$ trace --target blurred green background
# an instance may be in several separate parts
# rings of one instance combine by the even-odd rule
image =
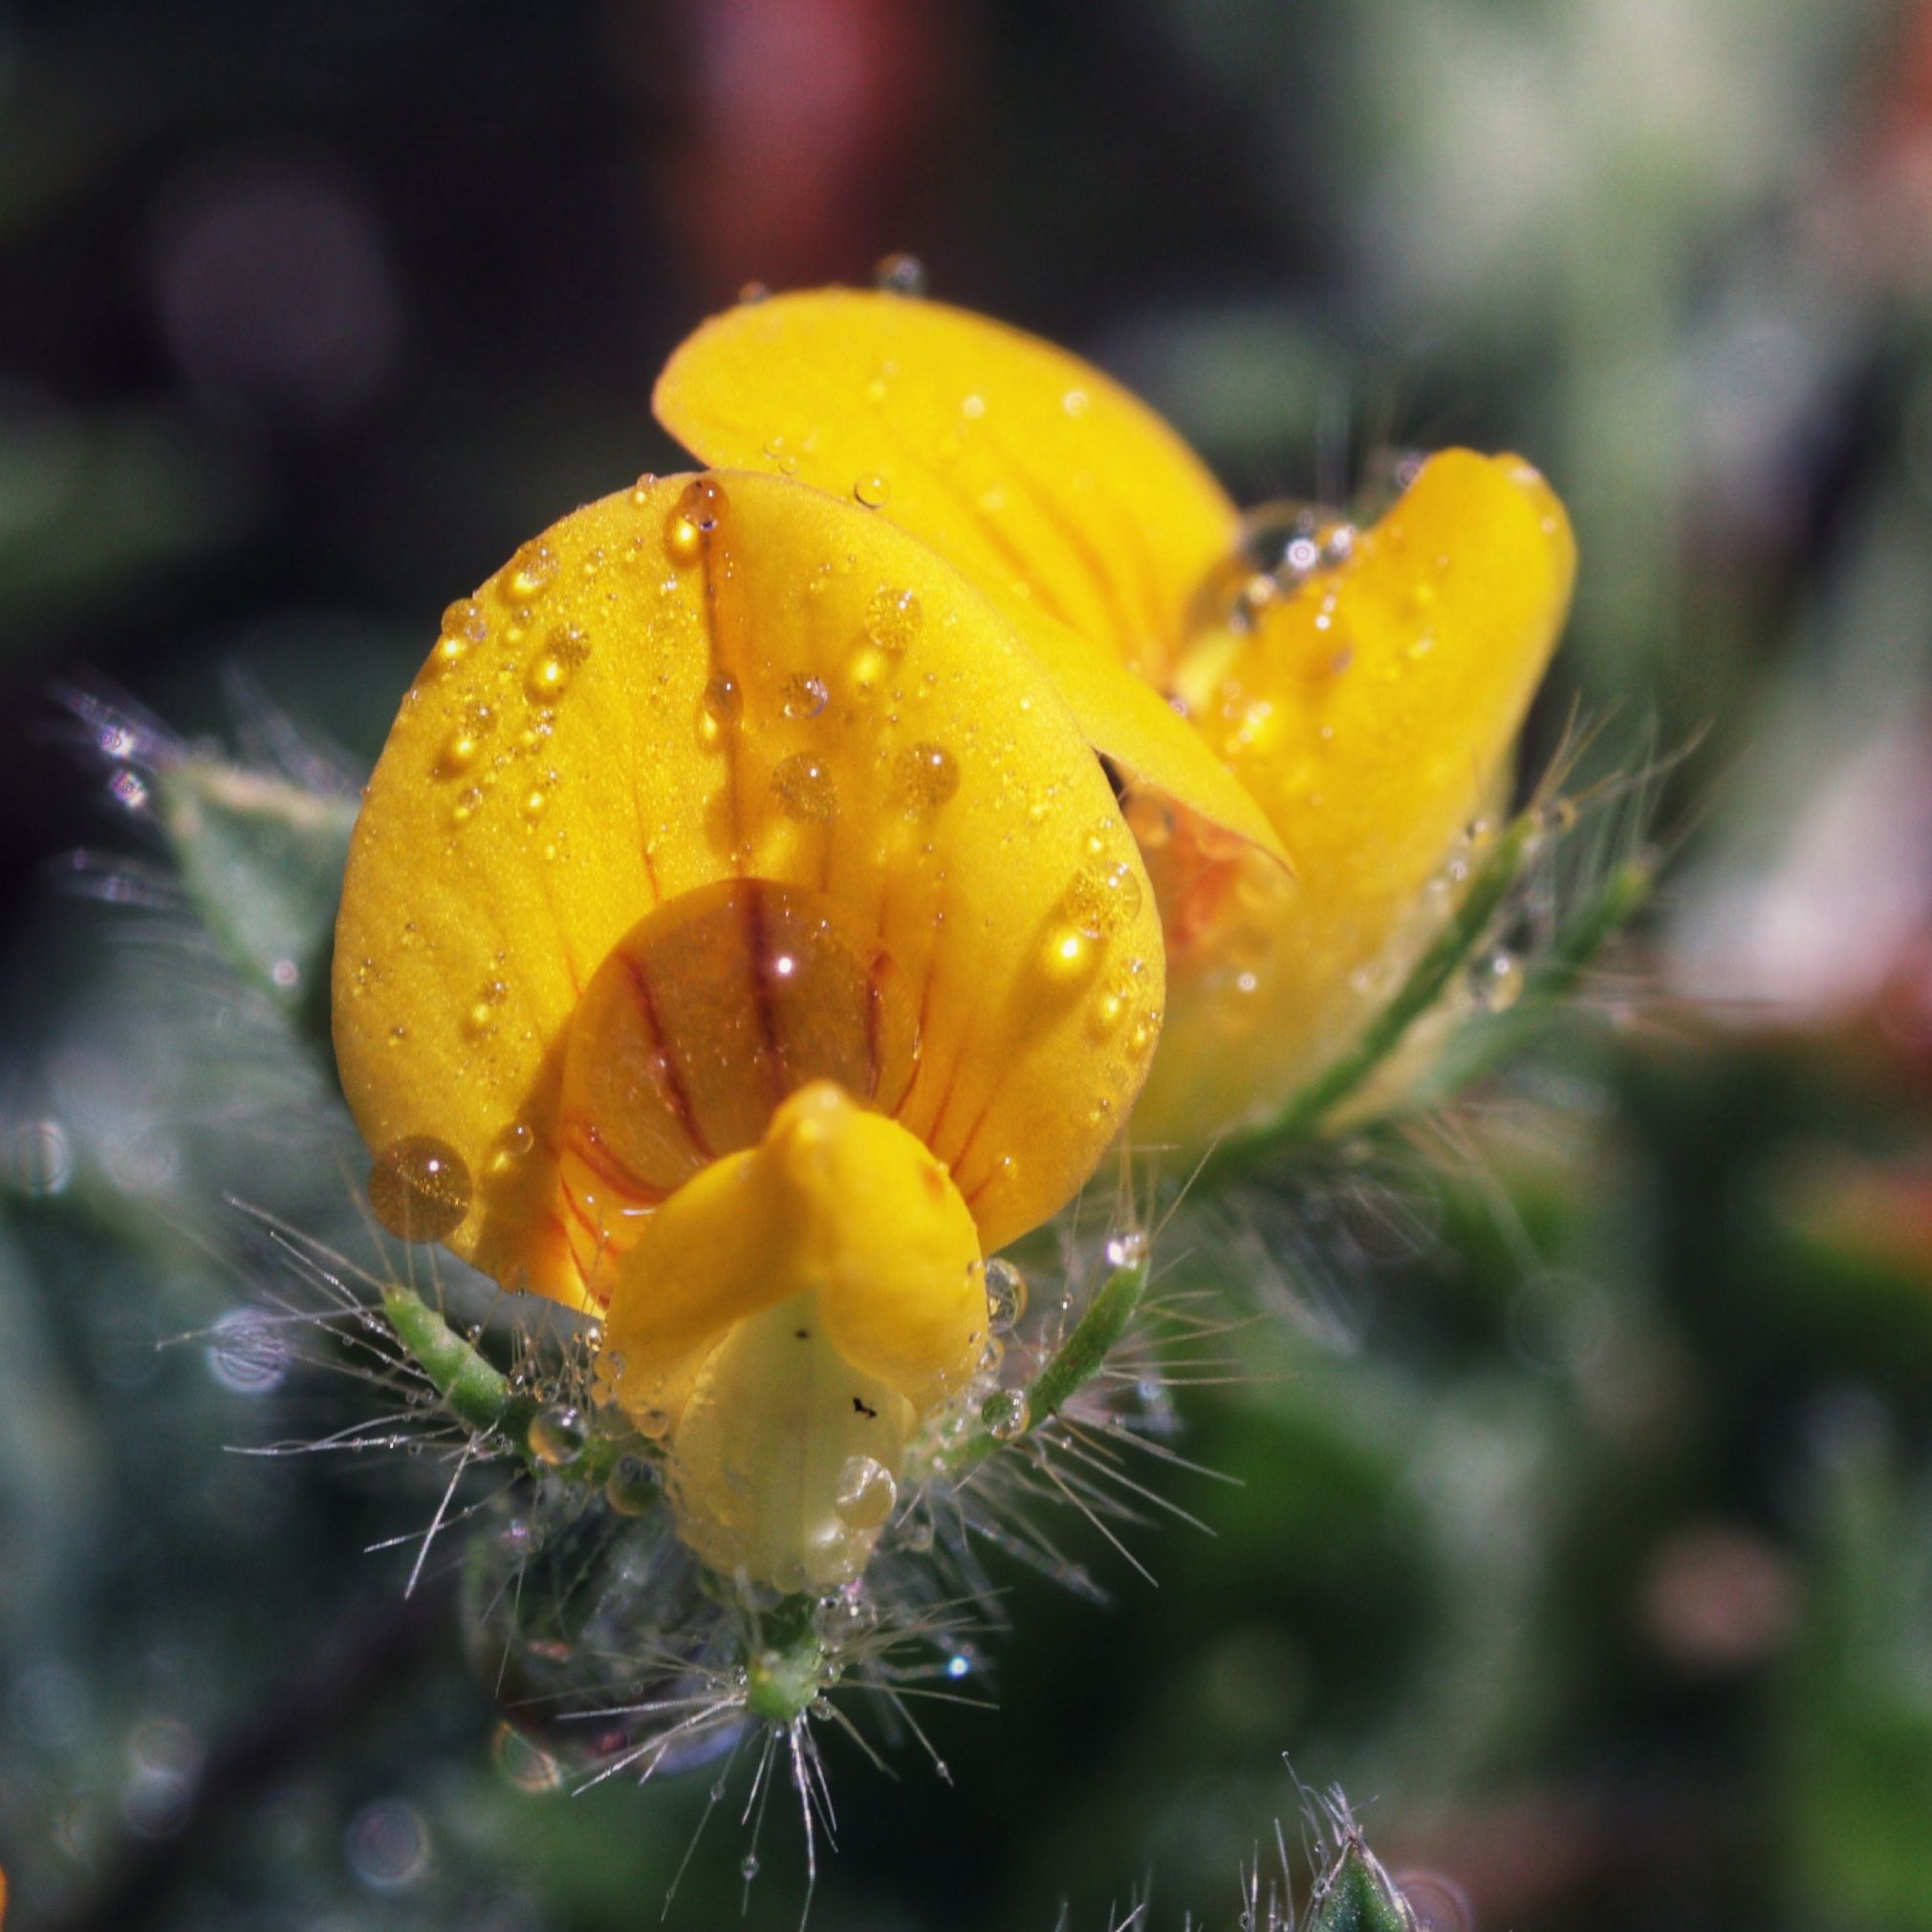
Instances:
[[[0,5],[0,858],[10,927],[0,1003],[0,1848],[18,1926],[532,1931],[655,1923],[706,1785],[541,1791],[466,1666],[447,1578],[404,1601],[409,1551],[361,1552],[422,1524],[433,1486],[408,1467],[228,1453],[339,1425],[354,1407],[277,1358],[198,1339],[269,1266],[227,1194],[325,1232],[347,1222],[347,1155],[324,1075],[281,1044],[279,1009],[195,937],[163,865],[136,728],[55,702],[58,684],[113,685],[187,737],[217,733],[314,785],[355,782],[446,603],[567,507],[673,461],[645,406],[663,352],[744,284],[862,280],[887,250],[918,252],[938,293],[1065,340],[1144,390],[1244,496],[1346,497],[1381,450],[1460,441],[1529,454],[1571,503],[1584,558],[1575,617],[1524,761],[1548,759],[1574,708],[1675,763],[1657,821],[1677,850],[1661,901],[1558,1042],[1422,1134],[1239,1205],[1235,1226],[1270,1318],[1240,1333],[1241,1386],[1183,1392],[1187,1452],[1236,1480],[1162,1483],[1208,1526],[1138,1532],[1156,1589],[1094,1541],[1105,1609],[1016,1573],[982,1682],[1000,1708],[937,1713],[950,1791],[910,1751],[893,1784],[834,1747],[843,1838],[813,1906],[821,1932],[1107,1927],[1152,1876],[1151,1924],[1237,1924],[1236,1867],[1298,1802],[1285,1770],[1346,1789],[1437,1927],[1932,1929],[1932,9],[1919,0],[716,0],[531,9],[440,0],[306,6]],[[670,1922],[736,1918],[743,1834],[711,1823]],[[746,1922],[797,1922],[796,1838],[774,1824]]]

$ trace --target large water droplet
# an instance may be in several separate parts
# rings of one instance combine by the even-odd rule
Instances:
[[[850,1458],[840,1470],[834,1503],[840,1519],[854,1530],[879,1529],[889,1519],[897,1501],[897,1485],[890,1470],[874,1459],[863,1455]]]
[[[913,815],[936,811],[950,801],[959,790],[961,775],[959,763],[945,747],[934,741],[921,741],[902,749],[895,758],[892,790],[894,799]]]
[[[729,505],[724,488],[713,477],[699,476],[686,486],[666,519],[665,547],[675,564],[686,565],[698,560],[707,538],[723,522]]]
[[[1100,939],[1118,931],[1138,917],[1144,898],[1138,871],[1130,862],[1095,860],[1084,865],[1074,875],[1062,903],[1069,920],[1089,939]]]
[[[1001,1443],[1013,1442],[1026,1433],[1031,1420],[1030,1401],[1023,1390],[1001,1390],[988,1396],[981,1406],[981,1420],[988,1434]]]
[[[430,1135],[409,1135],[392,1143],[376,1156],[368,1189],[371,1206],[379,1223],[391,1233],[410,1243],[442,1241],[461,1226],[471,1202],[471,1177],[464,1159],[447,1143]]]
[[[553,1403],[540,1408],[529,1424],[528,1440],[532,1454],[548,1467],[560,1468],[572,1465],[581,1457],[588,1438],[587,1422],[581,1410],[567,1403]]]
[[[917,637],[923,625],[923,612],[917,595],[909,590],[882,584],[874,594],[868,605],[864,624],[865,637],[871,644],[892,657],[902,656]]]
[[[817,717],[824,711],[829,701],[829,690],[823,680],[814,675],[800,673],[788,679],[783,690],[781,707],[784,717],[793,720],[806,720]]]
[[[605,1485],[604,1493],[606,1504],[618,1515],[630,1517],[643,1515],[654,1508],[662,1493],[655,1469],[642,1456],[625,1455],[619,1458]]]
[[[545,538],[537,538],[523,544],[499,575],[498,585],[507,601],[514,605],[527,605],[534,601],[554,579],[558,565],[554,550]]]
[[[988,1300],[989,1332],[995,1335],[1008,1334],[1024,1315],[1028,1303],[1028,1285],[1025,1275],[1017,1266],[1000,1257],[986,1262],[984,1272]]]
[[[837,817],[838,806],[835,783],[830,767],[815,754],[801,751],[781,761],[771,774],[771,789],[786,817],[800,823],[829,823]]]
[[[560,627],[552,633],[544,648],[532,658],[526,672],[525,686],[531,701],[540,705],[554,705],[561,696],[575,672],[589,655],[589,641],[583,631],[575,627]]]
[[[853,488],[853,495],[861,506],[875,510],[882,508],[890,499],[890,484],[882,474],[867,473],[857,480]]]

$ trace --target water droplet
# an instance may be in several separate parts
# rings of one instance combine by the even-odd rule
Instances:
[[[695,477],[681,494],[665,522],[665,546],[674,563],[686,566],[699,558],[708,535],[723,522],[729,505],[723,486],[710,476]]]
[[[488,621],[481,605],[473,599],[463,599],[449,605],[443,614],[439,640],[431,655],[431,664],[438,669],[447,668],[462,661],[472,645],[486,640],[488,630]]]
[[[1050,933],[1042,956],[1042,966],[1049,978],[1063,981],[1073,981],[1083,977],[1095,964],[1095,947],[1086,933],[1076,926],[1070,925]]]
[[[739,1870],[743,1878],[748,1885],[755,1879],[760,1870],[760,1863],[756,1855],[748,1853],[741,1861]]]
[[[644,508],[659,479],[654,472],[644,471],[638,476],[631,490],[631,500],[634,508]]]
[[[978,1364],[978,1372],[984,1378],[992,1378],[997,1377],[1005,1359],[1006,1347],[1001,1335],[989,1334],[984,1343]]]
[[[1090,394],[1083,388],[1074,386],[1064,393],[1061,400],[1062,410],[1070,418],[1077,419],[1086,415],[1091,405]]]
[[[620,1456],[606,1482],[603,1494],[608,1507],[617,1514],[629,1517],[646,1514],[656,1504],[661,1493],[656,1472],[648,1461],[638,1455]]]
[[[874,1459],[863,1455],[850,1458],[840,1470],[834,1504],[841,1520],[855,1530],[879,1529],[889,1518],[897,1502],[897,1485],[890,1470]]]
[[[532,1454],[548,1467],[562,1468],[575,1464],[582,1455],[588,1436],[586,1420],[580,1409],[567,1403],[554,1403],[539,1409],[530,1422],[528,1439]]]
[[[902,656],[919,634],[923,622],[923,613],[919,597],[910,590],[882,584],[874,594],[868,605],[864,622],[864,636],[874,646],[893,657]]]
[[[989,1332],[995,1335],[1008,1334],[1024,1315],[1028,1303],[1029,1291],[1025,1275],[1017,1266],[1003,1259],[995,1258],[985,1263],[984,1274],[988,1299]]]
[[[1468,989],[1474,1004],[1485,1011],[1499,1013],[1513,1006],[1523,990],[1524,973],[1521,960],[1509,949],[1499,949],[1475,963],[1468,976]]]
[[[1002,1390],[988,1396],[981,1406],[981,1420],[988,1434],[1001,1443],[1012,1442],[1024,1435],[1031,1421],[1031,1406],[1025,1392],[1018,1390]]]
[[[580,629],[560,627],[553,632],[545,647],[531,662],[526,672],[525,688],[532,702],[541,705],[553,705],[561,697],[573,675],[589,655],[589,640]]]
[[[375,1159],[368,1188],[371,1206],[379,1223],[391,1233],[409,1242],[440,1242],[457,1229],[467,1214],[471,1199],[471,1180],[466,1161],[448,1143],[429,1135],[411,1135],[391,1143]]]
[[[740,306],[754,306],[770,299],[771,292],[768,284],[758,280],[748,280],[740,286],[735,299]]]
[[[493,1031],[508,992],[507,984],[501,980],[493,980],[481,987],[466,1019],[466,1027],[471,1038],[482,1038]]]
[[[496,717],[491,706],[480,703],[469,706],[445,740],[438,756],[438,774],[446,777],[460,775],[472,768],[481,754],[484,744],[495,728]]]
[[[740,687],[730,673],[720,672],[709,680],[705,688],[702,701],[704,714],[701,723],[701,736],[706,745],[716,745],[727,730],[735,726],[742,714],[743,699]]]
[[[861,506],[875,510],[882,508],[890,499],[890,485],[886,478],[877,473],[869,473],[857,479],[853,488],[853,495]]]
[[[549,803],[549,794],[543,788],[537,787],[531,790],[526,793],[522,802],[522,812],[527,820],[533,821],[541,817]]]
[[[919,258],[909,253],[894,252],[883,256],[875,267],[875,284],[881,292],[903,296],[923,296],[927,293],[928,279],[924,266]]]
[[[499,575],[498,586],[506,600],[514,605],[527,605],[534,601],[554,579],[557,569],[556,553],[545,538],[536,538],[521,546]]]
[[[933,741],[920,741],[901,749],[895,758],[892,788],[893,798],[913,814],[936,811],[951,800],[960,789],[961,773],[957,759],[942,745]]]
[[[829,701],[829,693],[825,683],[816,676],[800,673],[790,678],[784,687],[781,702],[782,714],[789,719],[797,720],[815,718],[823,712]]]
[[[1125,860],[1090,862],[1077,870],[1061,903],[1070,921],[1089,939],[1100,939],[1118,931],[1138,917],[1144,899],[1138,870]]]
[[[1150,1247],[1148,1234],[1142,1229],[1123,1229],[1111,1234],[1105,1246],[1105,1257],[1110,1267],[1117,1270],[1145,1266]]]
[[[518,1161],[527,1156],[534,1145],[533,1131],[524,1122],[512,1121],[500,1132],[492,1144],[488,1170],[493,1175],[505,1174]]]
[[[800,823],[829,823],[837,817],[838,808],[833,776],[829,766],[815,754],[801,752],[783,759],[771,773],[771,789],[786,817]]]
[[[499,1771],[520,1790],[533,1792],[556,1790],[563,1781],[562,1768],[548,1751],[509,1722],[500,1724],[492,1741],[492,1758]]]

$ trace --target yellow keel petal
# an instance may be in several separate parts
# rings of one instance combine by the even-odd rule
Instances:
[[[605,1321],[605,1379],[616,1400],[647,1434],[668,1436],[682,1531],[706,1561],[789,1589],[841,1580],[860,1568],[879,1522],[838,1505],[840,1486],[856,1459],[869,1459],[896,1480],[912,1427],[967,1382],[986,1340],[988,1307],[974,1220],[942,1164],[903,1129],[824,1082],[800,1090],[778,1110],[761,1145],[712,1164],[667,1200],[623,1263]]]

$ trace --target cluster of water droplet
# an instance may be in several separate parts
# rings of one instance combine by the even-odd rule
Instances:
[[[1250,630],[1268,605],[1297,594],[1323,573],[1344,565],[1354,554],[1358,540],[1358,527],[1346,512],[1328,506],[1284,498],[1262,505],[1244,515],[1238,545],[1201,587],[1193,619],[1197,629]]]

